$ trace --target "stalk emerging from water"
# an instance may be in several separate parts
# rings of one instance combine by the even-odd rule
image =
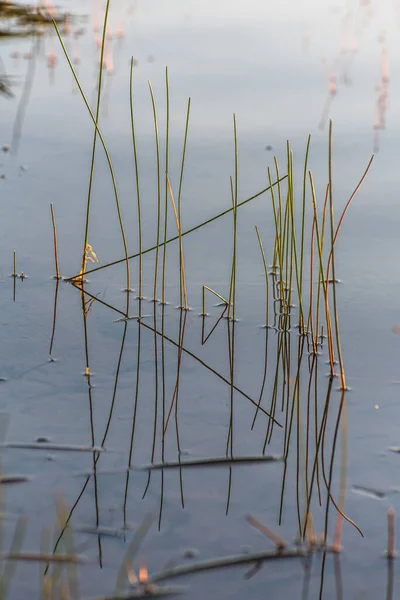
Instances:
[[[184,140],[181,165],[179,186],[178,195],[178,219],[180,226],[180,247],[182,247],[181,222],[181,197],[182,191],[183,177],[185,162],[186,154],[189,123],[191,102],[191,98],[189,98],[187,108],[185,129]],[[180,280],[180,307],[183,307],[183,282],[181,277]],[[180,269],[181,274],[182,272],[182,262],[180,262]],[[183,259],[183,255],[180,251],[180,260]],[[185,299],[185,307],[187,307],[187,303]]]
[[[187,293],[185,277],[185,268],[184,263],[183,248],[181,236],[180,219],[176,207],[172,190],[169,178],[167,173],[166,175],[168,188],[174,212],[179,239],[179,247],[180,269],[180,289],[183,293],[183,304],[181,303],[180,307],[187,311],[189,307],[187,303]]]
[[[139,179],[139,175],[137,151],[134,114],[133,107],[133,73],[134,59],[132,56],[130,67],[130,110],[131,120],[132,138],[134,159],[136,190],[137,202],[138,224],[139,255],[139,284],[138,299],[142,301],[143,295],[143,274],[142,241],[142,232],[141,209],[141,203]],[[141,302],[139,302],[139,312],[141,312]]]
[[[58,259],[57,237],[56,225],[54,211],[53,203],[50,204],[52,222],[53,230],[54,253],[55,263],[56,274],[55,278],[58,280],[60,279],[60,275]]]
[[[157,302],[157,285],[158,269],[159,257],[160,235],[161,213],[161,190],[160,167],[160,156],[159,135],[157,115],[155,100],[151,82],[148,82],[150,92],[153,111],[153,115],[155,135],[156,151],[157,173],[157,226],[156,243],[155,250],[156,248],[154,277],[153,292],[153,301]],[[143,252],[139,255],[142,256]]]
[[[167,246],[166,244],[167,240],[168,214],[168,184],[169,162],[169,123],[170,119],[169,96],[169,88],[168,69],[166,66],[165,75],[166,97],[166,128],[165,151],[165,191],[164,214],[164,231],[163,254],[162,277],[162,296],[161,300],[162,304],[166,304],[165,297],[165,284],[166,268]]]

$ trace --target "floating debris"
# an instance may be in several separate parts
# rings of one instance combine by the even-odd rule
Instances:
[[[277,550],[281,550],[287,547],[288,543],[277,535],[271,530],[257,519],[250,514],[246,516],[246,521],[252,525],[252,526],[256,528],[267,537],[276,544]]]
[[[85,525],[74,525],[74,530],[80,533],[91,534],[109,537],[122,538],[126,535],[127,529],[118,529],[110,527],[106,527]]]
[[[195,460],[197,459],[190,460],[155,463],[143,466],[139,469],[144,470],[156,470],[172,468],[191,467],[224,466],[228,465],[231,466],[235,465],[268,462],[278,462],[283,460],[283,456],[268,455],[263,456],[242,456],[233,458],[231,457],[215,457]]]
[[[188,559],[194,559],[198,557],[199,555],[199,550],[195,548],[188,548],[183,551],[183,558]]]
[[[94,561],[84,556],[80,556],[71,554],[54,554],[26,552],[16,553],[8,553],[0,554],[0,559],[12,561],[11,560],[31,562],[42,562],[46,563],[50,562],[57,563],[82,564],[90,564]]]
[[[16,474],[12,475],[0,475],[0,483],[1,485],[8,484],[12,484],[23,483],[27,482],[31,480],[31,477],[25,475],[21,475]]]
[[[387,493],[381,491],[376,489],[358,485],[352,485],[352,490],[356,492],[379,499],[384,499],[387,495]]]
[[[58,444],[49,443],[45,442],[26,443],[22,442],[7,442],[3,443],[0,443],[0,448],[25,449],[38,449],[42,450],[63,451],[90,452],[105,452],[107,449],[100,447],[95,447],[80,445]]]
[[[184,576],[193,573],[227,567],[238,566],[256,562],[262,562],[270,560],[274,560],[298,558],[303,558],[307,556],[309,552],[299,548],[292,549],[284,549],[276,551],[263,551],[254,553],[235,555],[198,562],[190,565],[185,565],[173,567],[164,570],[150,578],[150,583],[163,581],[172,578]]]

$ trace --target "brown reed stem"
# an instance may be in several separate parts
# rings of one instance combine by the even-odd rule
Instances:
[[[57,281],[61,278],[60,275],[58,257],[57,236],[56,226],[53,203],[50,203],[51,214],[53,230],[54,253],[55,262],[56,276]]]
[[[391,559],[395,558],[395,513],[392,507],[388,509],[387,514],[388,538],[387,558]]]
[[[177,210],[169,178],[168,173],[166,173],[166,179],[169,192],[173,208],[179,240],[180,264],[180,289],[183,290],[183,306],[182,303],[180,307],[187,311],[189,309],[187,301],[187,290],[185,276],[185,269],[184,260],[182,239],[181,232],[180,219]]]

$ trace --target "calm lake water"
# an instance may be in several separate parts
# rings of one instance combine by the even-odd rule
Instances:
[[[160,471],[132,470],[126,487],[135,399],[137,408],[132,466],[148,465],[152,460],[155,402],[158,409],[153,461],[183,459],[225,456],[230,421],[232,329],[224,319],[202,346],[202,285],[229,297],[232,253],[232,213],[183,238],[189,313],[179,311],[179,245],[168,245],[164,307],[152,303],[155,252],[143,256],[144,299],[138,309],[138,260],[131,260],[130,315],[145,314],[143,321],[115,322],[126,310],[124,263],[88,275],[87,291],[104,303],[94,302],[86,320],[91,378],[88,386],[81,295],[66,281],[59,282],[53,358],[49,361],[56,289],[50,202],[56,213],[60,270],[65,278],[78,274],[81,263],[93,133],[92,123],[52,27],[40,37],[1,37],[1,70],[9,75],[13,97],[0,97],[0,144],[11,148],[0,156],[1,352],[1,409],[8,420],[6,441],[28,443],[44,437],[53,443],[106,447],[96,464],[97,476],[85,477],[93,468],[94,454],[52,450],[5,449],[2,471],[32,476],[28,482],[7,487],[6,539],[9,544],[18,514],[27,515],[28,529],[24,549],[38,552],[43,527],[53,527],[56,519],[54,491],[61,493],[69,507],[75,542],[94,561],[79,570],[82,598],[111,595],[126,549],[143,517],[150,512],[156,519],[139,552],[151,575],[171,563],[186,563],[275,547],[244,520],[249,512],[290,543],[298,534],[297,498],[305,510],[304,459],[300,467],[300,492],[297,485],[297,441],[302,456],[309,382],[307,347],[299,385],[301,409],[288,455],[281,526],[278,522],[284,469],[283,462]],[[231,207],[230,176],[234,176],[233,112],[237,120],[239,165],[238,202],[264,189],[276,155],[282,174],[286,173],[286,140],[293,149],[297,206],[301,203],[304,154],[311,133],[310,163],[321,208],[328,179],[328,125],[333,120],[333,191],[337,219],[374,153],[374,162],[344,221],[335,251],[341,339],[349,391],[345,396],[347,434],[342,426],[334,460],[332,494],[336,500],[347,462],[345,512],[362,529],[364,539],[350,523],[344,523],[341,555],[316,554],[311,565],[299,559],[268,562],[250,578],[247,566],[186,576],[182,581],[188,598],[396,598],[398,589],[396,565],[392,591],[385,558],[387,509],[399,505],[399,456],[388,449],[399,444],[399,337],[392,328],[400,324],[398,263],[400,212],[398,200],[398,155],[400,120],[396,105],[400,82],[400,4],[397,0],[273,1],[111,0],[100,122],[114,166],[130,255],[138,251],[136,196],[129,102],[130,58],[134,56],[134,100],[140,173],[144,248],[153,247],[156,238],[157,190],[154,127],[148,80],[152,83],[157,105],[164,174],[165,118],[165,69],[168,65],[170,96],[170,181],[177,198],[188,96],[191,110],[182,198],[182,227],[184,231]],[[234,384],[251,398],[268,410],[273,396],[276,360],[282,333],[260,327],[265,323],[265,278],[254,225],[258,226],[271,264],[275,231],[270,195],[265,194],[238,209],[237,290],[234,367]],[[65,43],[91,107],[95,108],[103,2],[63,0],[59,8],[72,14],[70,25],[62,27]],[[124,257],[111,179],[103,150],[98,143],[88,240],[102,265]],[[233,395],[233,456],[260,455],[268,418],[260,413],[251,432],[255,409],[239,391]],[[19,599],[38,592],[38,566],[19,565],[11,596]],[[293,360],[288,381],[279,380],[277,419],[284,424],[280,406],[283,384],[292,391],[297,372],[298,331],[292,326],[288,354]],[[336,417],[341,398],[334,380],[325,452],[328,472]],[[321,407],[329,386],[326,344],[319,359],[317,385]],[[174,410],[162,445],[162,411],[167,412],[179,382],[179,410]],[[209,294],[205,327],[209,332],[223,310]],[[324,530],[326,491],[322,508],[313,496],[312,511],[316,531]],[[282,455],[284,435],[276,426],[267,454]],[[79,530],[97,524],[122,535],[98,536]],[[169,198],[168,238],[177,235]],[[18,278],[13,302],[13,253],[16,248]],[[336,510],[330,505],[329,540],[333,539]],[[187,548],[196,548],[197,558],[184,558]],[[311,195],[307,191],[308,215],[312,214]],[[49,551],[58,536],[50,532]],[[179,343],[194,355],[179,352]]]

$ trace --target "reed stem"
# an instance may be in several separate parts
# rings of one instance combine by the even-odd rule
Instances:
[[[143,300],[143,268],[142,245],[142,231],[141,208],[141,201],[139,179],[139,174],[137,150],[134,113],[133,106],[133,75],[134,59],[132,56],[130,67],[130,111],[131,121],[132,137],[134,160],[137,202],[138,224],[139,257],[139,284],[138,299]],[[139,302],[139,307],[141,310],[141,302]]]
[[[154,273],[153,296],[153,301],[157,302],[157,284],[158,270],[159,256],[160,236],[161,214],[161,190],[160,167],[160,156],[159,135],[157,115],[155,100],[151,83],[149,80],[148,82],[151,98],[153,113],[154,127],[155,133],[156,153],[157,175],[157,224],[156,245],[152,249],[156,250]],[[146,252],[141,252],[140,256],[145,253]]]
[[[57,237],[56,225],[54,212],[54,208],[53,203],[50,203],[53,231],[54,253],[55,263],[56,275],[56,279],[58,280],[60,279],[60,275],[58,258]]]
[[[180,175],[178,194],[178,219],[181,229],[181,198],[183,181],[183,177],[185,162],[186,154],[189,123],[191,102],[191,98],[189,98],[188,101],[185,126],[184,141],[182,153],[182,157]],[[180,279],[180,306],[183,306],[183,298],[182,279]],[[180,264],[180,272],[182,272],[182,264]],[[180,238],[182,237],[180,233]],[[181,252],[180,255],[181,258]]]
[[[165,151],[165,191],[164,214],[164,232],[163,253],[162,276],[162,296],[161,300],[162,304],[166,304],[165,297],[165,286],[166,268],[167,246],[166,244],[167,240],[168,214],[168,185],[169,163],[169,129],[170,113],[169,90],[168,67],[166,67],[165,74],[166,102],[166,128]]]
[[[181,236],[183,237],[203,227],[228,214],[234,210],[233,206],[225,210],[218,214],[195,226],[186,231],[182,232]],[[124,259],[119,259],[109,263],[101,265],[95,268],[85,271],[82,275],[87,275],[116,265],[126,261],[125,257]],[[237,204],[237,208],[241,207],[270,190],[270,185],[254,195]],[[164,244],[162,242],[142,251],[143,255],[158,249]],[[272,184],[273,186],[278,185],[284,180],[288,177],[285,175],[277,181]],[[179,236],[176,235],[166,241],[166,245],[177,240]],[[139,252],[128,257],[129,261],[139,257]],[[82,272],[78,275],[66,279],[69,281],[81,276]]]

